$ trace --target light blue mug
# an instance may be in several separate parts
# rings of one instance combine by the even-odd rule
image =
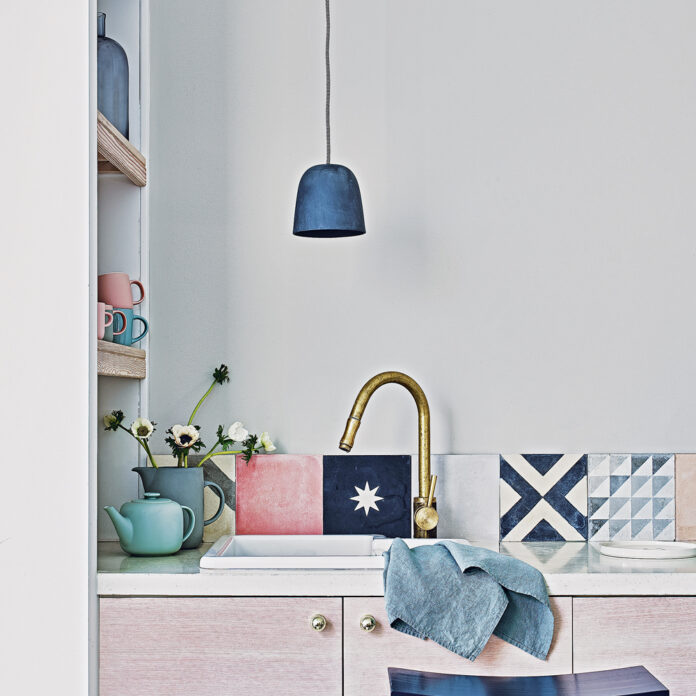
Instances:
[[[117,325],[114,330],[113,342],[119,344],[129,346],[141,340],[148,333],[149,327],[147,320],[141,316],[134,314],[133,308],[114,308],[114,321]],[[133,325],[136,320],[142,322],[144,328],[141,334],[135,337],[133,335]],[[122,327],[123,318],[116,316],[117,311],[124,314],[126,326],[125,331],[117,335],[117,333]]]

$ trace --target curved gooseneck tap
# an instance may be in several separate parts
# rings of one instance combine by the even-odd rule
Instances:
[[[376,375],[366,382],[356,398],[339,445],[340,449],[350,452],[366,406],[373,393],[384,384],[395,383],[404,386],[414,398],[418,410],[419,476],[419,495],[414,501],[414,536],[430,536],[437,523],[437,515],[435,511],[433,495],[436,476],[431,479],[430,470],[430,412],[426,396],[416,381],[406,374],[396,371],[387,371]]]

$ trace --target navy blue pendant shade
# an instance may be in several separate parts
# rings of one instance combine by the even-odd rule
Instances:
[[[331,238],[353,236],[365,234],[365,227],[360,189],[355,175],[345,166],[334,164],[321,164],[309,168],[303,175],[299,184],[295,209],[293,232],[296,236],[320,238]]]

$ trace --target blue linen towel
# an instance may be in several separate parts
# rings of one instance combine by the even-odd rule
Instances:
[[[410,549],[402,539],[395,539],[390,549],[385,552],[384,584],[387,615],[393,629],[424,639],[428,638],[457,654],[473,661],[481,652],[492,634],[542,660],[547,656],[553,636],[554,620],[543,575],[533,567],[519,560],[482,548],[445,541]]]

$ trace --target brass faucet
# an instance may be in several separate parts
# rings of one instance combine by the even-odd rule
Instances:
[[[416,403],[418,411],[418,430],[419,452],[418,462],[419,476],[419,495],[413,500],[413,537],[418,538],[433,538],[437,536],[436,529],[438,522],[434,492],[437,476],[430,476],[430,414],[427,399],[421,387],[409,376],[401,372],[390,371],[380,373],[367,381],[358,394],[339,445],[340,449],[350,452],[366,406],[373,393],[384,384],[395,383],[402,385],[410,392]]]

